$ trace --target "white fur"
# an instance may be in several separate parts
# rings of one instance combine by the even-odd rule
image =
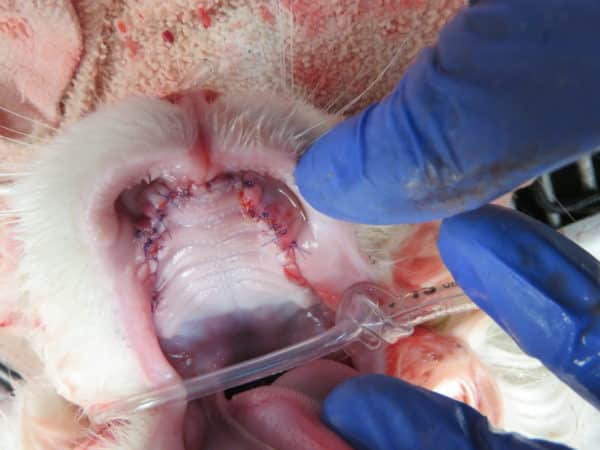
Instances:
[[[23,255],[18,267],[19,297],[28,301],[18,306],[30,316],[42,318],[43,328],[27,330],[31,345],[44,367],[43,378],[33,379],[19,387],[17,397],[11,406],[14,410],[3,426],[30,431],[21,434],[23,449],[37,448],[40,441],[54,436],[55,448],[61,448],[68,439],[80,439],[82,430],[61,423],[58,405],[68,412],[77,404],[85,409],[99,401],[105,401],[148,388],[148,381],[126,336],[129,318],[123,317],[116,300],[120,296],[94,247],[114,245],[114,229],[99,237],[94,246],[89,245],[91,231],[82,227],[84,217],[95,217],[101,208],[89,204],[88,195],[100,186],[114,182],[110,177],[117,167],[145,165],[150,161],[170,161],[183,155],[193,147],[200,132],[209,135],[222,147],[233,147],[241,151],[251,147],[264,146],[298,153],[328,125],[325,116],[302,104],[282,101],[264,95],[261,102],[255,97],[237,97],[227,102],[217,102],[207,115],[208,105],[204,102],[176,105],[150,98],[134,99],[112,108],[102,110],[82,120],[56,138],[29,168],[31,174],[18,181],[9,199],[11,210],[19,211],[19,222],[16,228],[17,238],[24,243]],[[146,448],[154,413],[141,415],[129,425],[117,429],[117,443],[107,443],[107,448]],[[44,427],[36,427],[34,417],[28,411],[48,407],[57,408],[57,420]],[[121,190],[145,177],[146,173],[142,171],[109,197],[99,200],[103,207],[112,205]],[[54,387],[40,396],[40,383]],[[17,439],[13,432],[9,448],[19,448],[12,440]],[[156,357],[162,356],[157,348]]]
[[[30,309],[45,321],[45,333],[34,335],[33,346],[44,363],[48,376],[61,394],[82,404],[90,403],[117,388],[113,394],[122,394],[137,389],[144,378],[119,330],[127,326],[111,299],[119,297],[106,274],[106,270],[86,242],[85,230],[81,229],[80,215],[90,214],[89,207],[85,202],[86,194],[92,191],[102,175],[116,165],[126,164],[151,152],[185,151],[196,136],[196,128],[178,108],[161,101],[149,101],[145,103],[132,102],[113,112],[105,111],[83,120],[69,132],[57,139],[31,167],[34,175],[26,178],[18,184],[15,197],[11,199],[15,208],[21,211],[21,223],[18,227],[18,236],[25,245],[19,271],[23,278],[23,288],[31,299]],[[67,381],[91,390],[72,393],[67,385]],[[79,372],[62,373],[60,366],[73,364]],[[72,352],[72,345],[86,346],[87,351]],[[120,373],[124,381],[117,386],[112,382]],[[95,383],[86,383],[85,379],[94,379]]]
[[[600,413],[555,376],[536,359],[525,355],[508,335],[486,315],[478,313],[479,317],[474,316],[466,321],[474,323],[466,333],[467,339],[473,350],[487,367],[498,386],[503,404],[504,415],[502,428],[533,438],[540,438],[565,444],[580,450],[596,450],[600,444],[600,429],[597,425],[600,421]],[[452,319],[464,321],[465,317]]]

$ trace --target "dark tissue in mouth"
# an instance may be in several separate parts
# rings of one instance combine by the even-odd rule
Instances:
[[[225,390],[224,394],[226,399],[230,400],[236,395],[244,392],[254,388],[271,385],[274,382],[282,375],[287,372],[283,372],[278,374],[268,376],[261,379],[238,386]]]
[[[285,371],[280,373],[268,376],[255,381],[231,388],[224,391],[224,395],[226,399],[231,400],[236,395],[258,387],[268,386],[274,383],[276,380],[289,371]],[[349,367],[354,368],[352,361],[348,355],[344,351],[340,351],[328,356],[327,359],[333,360],[346,365]]]
[[[280,306],[266,306],[250,311],[233,313],[186,322],[172,337],[160,339],[161,347],[170,363],[184,379],[209,372],[233,364],[239,363],[286,347],[312,337],[328,328],[332,325],[331,312],[323,305],[317,303],[308,308],[297,308],[290,305]]]

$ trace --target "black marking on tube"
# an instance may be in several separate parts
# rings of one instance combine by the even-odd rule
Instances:
[[[280,377],[283,373],[272,375],[246,384],[228,389],[224,392],[225,397],[229,400],[238,394],[257,387],[267,386],[272,384],[276,379]]]
[[[10,368],[6,365],[1,362],[0,363],[0,373],[5,375],[12,379],[21,380],[23,379],[21,375],[17,372]]]

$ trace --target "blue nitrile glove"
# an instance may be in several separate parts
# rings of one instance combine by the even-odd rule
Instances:
[[[352,378],[333,390],[326,399],[323,408],[323,421],[348,442],[354,450],[565,450],[570,448],[562,445],[539,440],[530,440],[515,434],[493,432],[489,428],[487,419],[469,406],[428,390],[417,387],[398,379],[382,375],[368,375]]]
[[[407,71],[391,96],[341,124],[317,141],[301,159],[296,170],[296,180],[305,199],[319,210],[333,217],[357,222],[383,224],[418,222],[445,217],[480,206],[532,177],[570,161],[600,146],[600,60],[598,53],[600,38],[600,2],[596,0],[475,0],[444,28],[435,47],[423,51]]]
[[[514,211],[496,206],[486,206],[480,209],[444,220],[437,243],[443,259],[456,280],[468,295],[512,336],[523,351],[539,359],[561,379],[594,405],[600,408],[600,263],[575,244],[548,227]],[[486,420],[477,412],[466,405],[389,377],[369,376],[352,379],[336,388],[325,401],[322,420],[358,450],[435,450],[439,449],[484,450],[561,449],[566,447],[548,442],[528,440],[519,436],[492,432]]]
[[[600,410],[600,262],[580,247],[549,227],[518,212],[498,206],[488,206],[444,220],[440,229],[438,247],[443,260],[457,282],[469,297],[508,333],[525,353],[537,358],[567,384]]]

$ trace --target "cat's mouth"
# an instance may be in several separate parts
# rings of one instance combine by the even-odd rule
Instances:
[[[22,241],[37,243],[32,255],[49,251],[81,266],[78,279],[64,279],[60,264],[41,267],[35,258],[23,258],[23,272],[36,271],[47,284],[28,287],[32,292],[53,297],[42,302],[43,317],[55,319],[44,323],[37,343],[58,393],[84,409],[206,372],[274,350],[314,334],[331,324],[331,308],[347,286],[370,279],[368,264],[358,249],[350,227],[326,217],[304,204],[294,184],[293,170],[299,150],[327,127],[327,119],[310,108],[273,100],[261,105],[237,99],[229,101],[207,90],[173,97],[166,101],[142,99],[89,116],[59,138],[36,168],[36,176],[24,181],[22,188],[38,194],[34,204],[20,206],[32,216],[23,222],[44,222],[53,233]],[[94,352],[78,352],[71,343],[84,340],[91,343]],[[130,418],[116,418],[116,428],[130,424]],[[94,431],[108,439],[115,428]],[[86,329],[68,325],[81,317]],[[181,415],[171,413],[171,420],[181,420]],[[51,204],[57,197],[67,204]],[[67,318],[61,310],[74,314]]]
[[[205,127],[200,127],[200,136],[193,147],[169,161],[152,162],[147,166],[136,164],[132,170],[126,165],[115,169],[111,176],[118,180],[135,179],[146,173],[148,177],[120,192],[115,203],[106,211],[98,210],[95,217],[115,215],[117,224],[114,244],[103,253],[119,286],[138,282],[145,301],[136,301],[134,315],[150,316],[162,350],[170,364],[184,379],[292,344],[331,325],[331,310],[323,304],[326,300],[331,307],[349,283],[363,281],[368,275],[361,255],[349,244],[350,251],[338,247],[340,237],[349,232],[348,228],[321,215],[303,203],[293,181],[292,173],[297,155],[288,148],[226,148],[212,137],[206,138]],[[216,94],[198,93],[203,110],[218,107]],[[113,186],[108,182],[106,190],[97,192],[97,206]],[[138,287],[125,287],[126,291],[135,292]],[[181,97],[173,102],[185,102]]]
[[[233,173],[225,172],[205,182],[162,178],[141,184],[122,193],[115,209],[121,212],[122,246],[133,246],[130,267],[137,267],[138,280],[142,284],[162,350],[173,367],[185,378],[219,368],[296,342],[303,337],[310,336],[330,324],[329,311],[303,274],[302,266],[322,264],[311,255],[320,247],[300,200],[286,184],[270,176],[248,170]],[[336,270],[331,270],[330,285],[336,287]],[[335,289],[329,296],[336,298]]]
[[[131,267],[137,267],[138,278],[144,289],[160,348],[169,363],[184,380],[283,347],[315,334],[331,325],[333,312],[322,300],[335,301],[344,285],[339,274],[347,271],[346,267],[330,268],[320,255],[328,245],[314,225],[297,194],[275,176],[250,170],[224,172],[204,182],[168,177],[142,183],[121,193],[116,208],[121,214],[121,230],[131,230],[127,243],[133,248]],[[217,401],[223,413],[246,416],[250,412],[268,414],[269,408],[278,409],[291,401],[272,387],[258,392],[266,397],[255,404],[254,394],[238,397],[231,403],[222,398]],[[328,274],[314,285],[302,274],[312,266]],[[184,435],[189,436],[198,423],[184,426]],[[301,420],[302,412],[292,410],[290,420]],[[323,378],[319,365],[308,376]],[[193,408],[202,408],[203,401],[188,408],[187,416],[193,415]],[[225,393],[228,398],[248,388],[244,387]],[[190,441],[190,449],[202,447]],[[282,381],[293,379],[294,374],[289,374]],[[263,381],[269,385],[273,379]]]

